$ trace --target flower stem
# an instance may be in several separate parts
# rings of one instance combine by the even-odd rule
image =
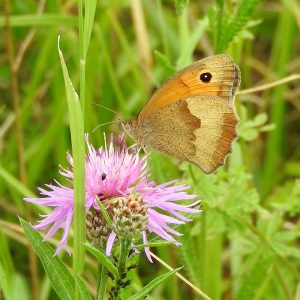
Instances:
[[[102,264],[98,264],[98,272],[97,289],[97,295],[96,300],[100,300],[104,299],[106,289],[107,279],[108,279],[107,270]]]
[[[128,258],[130,243],[131,241],[126,239],[122,239],[120,245],[121,246],[119,260],[118,266],[118,270],[120,275],[126,270],[126,263]]]
[[[126,239],[122,238],[124,239],[120,239],[120,253],[118,263],[118,272],[119,274],[117,278],[115,278],[115,286],[112,287],[109,294],[110,294],[110,298],[108,299],[113,300],[120,299],[120,295],[123,289],[126,287],[127,269],[126,267],[130,248],[131,240]]]

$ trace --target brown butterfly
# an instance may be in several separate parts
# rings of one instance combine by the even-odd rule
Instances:
[[[238,136],[237,127],[239,120],[234,107],[234,98],[240,83],[240,71],[229,56],[222,54],[202,59],[188,66],[174,75],[161,86],[156,91],[143,108],[137,118],[122,124],[125,132],[132,136],[141,146],[149,146],[168,155],[190,162],[202,169],[206,173],[211,173],[224,164],[225,159],[232,150],[232,142]]]

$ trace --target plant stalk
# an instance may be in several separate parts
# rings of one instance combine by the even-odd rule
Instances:
[[[97,293],[96,300],[103,300],[105,295],[107,281],[108,277],[107,274],[107,270],[102,264],[98,264],[98,271],[97,288]]]

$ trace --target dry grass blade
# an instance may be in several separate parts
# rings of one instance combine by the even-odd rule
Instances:
[[[237,92],[238,95],[242,95],[249,94],[261,91],[272,88],[276,86],[281,85],[288,82],[300,79],[300,74],[293,74],[286,77],[276,81],[266,84],[252,88],[239,91],[240,92]]]
[[[189,286],[197,293],[203,297],[203,298],[207,300],[211,300],[212,299],[208,296],[202,291],[188,280],[180,274],[177,272],[174,274]],[[170,270],[174,270],[173,268],[160,259],[160,258],[150,251],[150,255],[156,260],[168,269]]]

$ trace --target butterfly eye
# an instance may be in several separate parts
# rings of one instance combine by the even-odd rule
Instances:
[[[101,177],[102,181],[104,181],[106,179],[107,175],[104,173],[103,172]]]
[[[211,73],[207,72],[206,73],[202,73],[200,76],[200,80],[205,83],[207,83],[211,81],[212,75]]]

